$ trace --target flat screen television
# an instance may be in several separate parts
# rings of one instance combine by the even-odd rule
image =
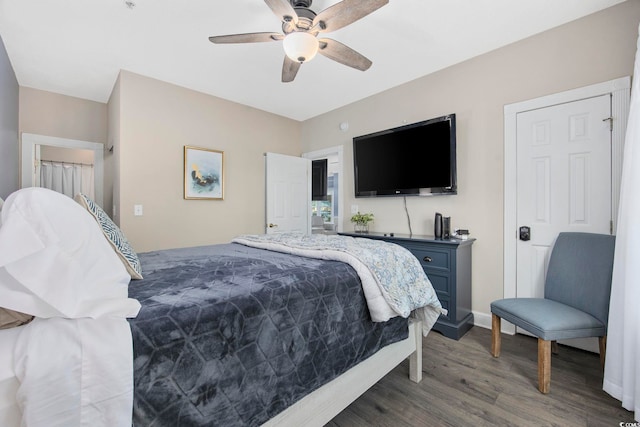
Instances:
[[[355,197],[452,195],[457,193],[456,174],[456,126],[455,113],[424,121],[353,138]]]

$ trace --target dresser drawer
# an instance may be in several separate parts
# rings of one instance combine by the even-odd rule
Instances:
[[[450,269],[450,252],[446,250],[409,248],[412,253],[420,262],[423,268],[444,270],[449,271]]]
[[[450,293],[450,281],[449,276],[445,275],[434,274],[434,272],[426,271],[427,276],[429,279],[433,287],[439,295],[444,295],[448,296]]]

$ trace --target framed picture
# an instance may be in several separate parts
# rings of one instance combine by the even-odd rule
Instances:
[[[223,200],[224,196],[224,153],[221,151],[190,146],[184,146],[184,199],[198,199]]]

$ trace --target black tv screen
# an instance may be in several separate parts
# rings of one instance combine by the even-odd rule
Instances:
[[[353,138],[355,197],[453,194],[457,193],[456,176],[456,135],[455,114],[449,115]]]

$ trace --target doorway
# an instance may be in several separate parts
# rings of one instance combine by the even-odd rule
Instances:
[[[35,177],[36,186],[53,190],[73,198],[76,194],[81,193],[93,200],[95,199],[94,154],[92,150],[76,149],[38,145],[36,148]]]
[[[628,115],[630,91],[630,77],[625,77],[607,82],[505,106],[504,111],[505,127],[504,208],[504,227],[503,231],[504,247],[504,298],[516,298],[518,291],[518,249],[519,235],[518,228],[523,224],[518,223],[518,137],[518,115],[532,111],[602,96],[608,96],[610,100],[611,118],[610,122],[611,130],[611,183],[610,200],[612,224],[612,232],[615,233],[622,163],[622,156],[626,126]],[[503,321],[503,332],[515,334],[515,327]]]
[[[320,224],[319,218],[322,218],[321,224],[324,232],[339,232],[343,231],[343,226],[342,221],[344,213],[342,200],[344,194],[343,183],[344,179],[343,158],[343,146],[335,146],[326,149],[305,153],[301,156],[310,160],[327,160],[327,196],[325,200],[312,201],[311,208],[312,217],[317,217]]]
[[[309,234],[311,230],[310,204],[311,198],[311,161],[303,158],[274,153],[265,153],[266,190],[266,215],[265,234],[273,234],[291,232],[298,232]]]
[[[517,240],[517,284],[516,297],[521,298],[542,298],[544,294],[544,285],[549,258],[558,234],[565,231],[607,234],[612,234],[611,183],[611,131],[608,119],[611,115],[610,95],[595,97],[518,113],[517,118],[517,224],[520,229],[526,227],[526,235]]]
[[[104,184],[104,167],[103,163],[104,153],[104,145],[100,143],[68,139],[25,133],[21,134],[21,161],[20,188],[40,186],[40,160],[43,159],[42,152],[43,148],[50,155],[56,155],[56,150],[51,147],[73,150],[74,154],[82,156],[78,150],[88,150],[92,156],[93,186],[94,195],[93,200],[104,209],[103,202]],[[69,163],[82,163],[85,161],[74,161],[78,159],[74,158]]]

